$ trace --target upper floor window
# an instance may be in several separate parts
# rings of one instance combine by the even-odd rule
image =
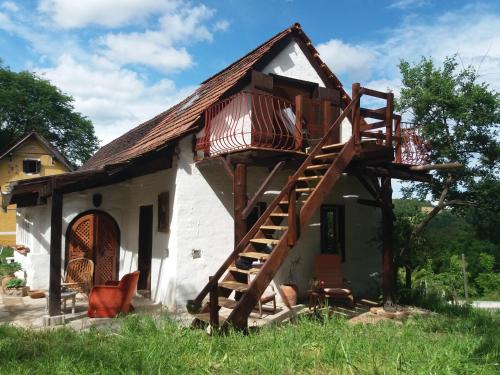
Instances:
[[[36,174],[40,173],[41,165],[40,160],[32,159],[26,159],[24,160],[23,161],[23,172],[27,174]]]

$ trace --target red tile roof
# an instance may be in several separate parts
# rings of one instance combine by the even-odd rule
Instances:
[[[217,101],[240,81],[277,43],[292,33],[302,38],[323,71],[336,85],[340,85],[339,81],[320,59],[318,54],[307,37],[301,29],[299,24],[295,24],[282,31],[243,57],[208,79],[192,94],[176,105],[153,118],[141,124],[103,147],[79,169],[83,170],[100,169],[107,165],[118,164],[143,155],[148,152],[156,150],[164,146],[167,142],[180,137],[192,131],[196,122],[202,115],[205,109]]]

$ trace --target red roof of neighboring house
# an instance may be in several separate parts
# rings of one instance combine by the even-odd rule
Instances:
[[[206,108],[218,101],[226,93],[244,78],[265,56],[275,46],[286,37],[292,34],[297,36],[303,40],[306,46],[310,51],[313,59],[324,77],[330,80],[334,86],[340,86],[340,82],[320,59],[318,54],[298,23],[288,28],[282,31],[243,57],[203,82],[195,92],[174,106],[150,120],[146,121],[103,147],[79,169],[83,170],[100,169],[107,165],[122,163],[163,147],[167,142],[193,131],[195,123],[199,120]]]

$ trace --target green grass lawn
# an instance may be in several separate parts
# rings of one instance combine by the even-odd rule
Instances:
[[[225,336],[209,336],[202,330],[183,328],[167,319],[156,322],[149,317],[131,316],[124,318],[122,328],[117,332],[92,330],[80,333],[65,329],[37,331],[0,326],[0,374],[133,374],[137,373],[154,374],[176,373],[203,374],[209,373],[226,374],[289,374],[293,373],[330,374],[496,374],[500,373],[499,342],[499,315],[465,308],[449,308],[443,313],[432,317],[412,318],[400,326],[390,322],[371,325],[353,325],[340,318],[327,319],[322,322],[302,319],[295,323],[261,330],[247,335],[235,332]]]

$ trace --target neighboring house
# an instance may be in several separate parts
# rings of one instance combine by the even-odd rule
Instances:
[[[27,135],[15,141],[0,152],[0,189],[3,194],[7,193],[9,188],[9,183],[19,180],[52,175],[68,172],[73,170],[67,159],[59,152],[44,138],[35,132],[32,132]],[[0,211],[0,245],[7,245],[11,246],[16,244],[16,205],[9,205],[6,211]]]
[[[405,162],[411,152],[411,129],[401,130],[400,117],[392,113],[392,95],[353,85],[354,101],[322,60],[299,25],[295,23],[220,72],[209,78],[191,95],[176,105],[104,146],[76,172],[16,184],[3,204],[18,203],[19,224],[29,217],[33,226],[18,225],[18,236],[29,239],[27,244],[33,251],[26,257],[16,256],[24,265],[30,287],[48,289],[50,272],[50,289],[57,292],[59,273],[70,258],[84,256],[95,260],[95,283],[101,283],[138,269],[142,272],[138,287],[172,310],[185,308],[188,299],[200,304],[213,283],[224,282],[218,291],[222,296],[235,289],[242,292],[240,303],[233,302],[235,323],[241,324],[269,281],[278,285],[292,277],[302,293],[306,293],[314,273],[314,258],[319,253],[338,254],[342,259],[342,272],[356,296],[377,296],[381,281],[372,275],[382,275],[385,298],[390,300],[394,281],[391,240],[392,214],[390,178],[428,181],[430,177],[424,172],[413,172]],[[240,253],[267,260],[248,287],[248,272],[234,265]],[[360,94],[381,102],[383,109],[360,108]],[[51,304],[50,315],[58,314],[60,307],[55,299]],[[363,118],[376,118],[378,122],[368,124]],[[206,284],[210,275],[216,275],[211,284]]]

